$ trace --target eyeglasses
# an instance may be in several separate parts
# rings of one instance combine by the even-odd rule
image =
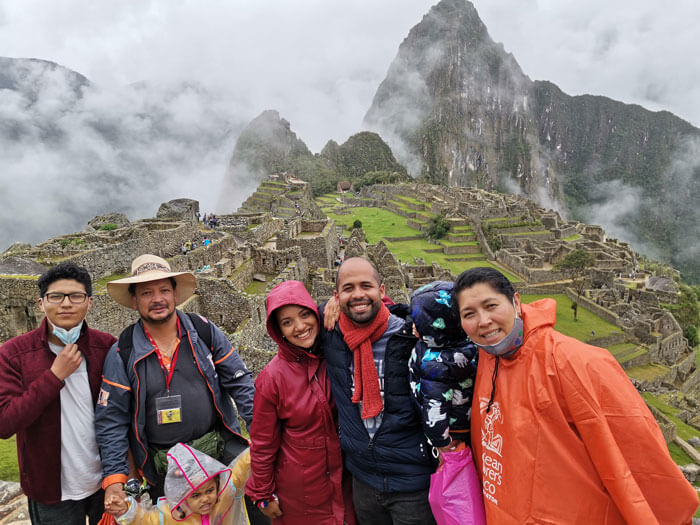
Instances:
[[[54,304],[61,304],[64,300],[65,297],[68,297],[71,304],[81,304],[85,302],[88,296],[88,294],[84,292],[75,292],[67,294],[60,292],[50,292],[45,294],[45,298],[49,303]]]

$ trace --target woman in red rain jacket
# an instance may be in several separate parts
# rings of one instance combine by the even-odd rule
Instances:
[[[278,353],[257,377],[254,403],[253,422],[250,433],[252,474],[246,485],[246,492],[275,525],[330,525],[355,524],[349,485],[343,483],[343,468],[335,410],[325,364],[319,346],[320,321],[317,307],[301,281],[286,281],[272,289],[267,298],[267,331],[279,348]]]

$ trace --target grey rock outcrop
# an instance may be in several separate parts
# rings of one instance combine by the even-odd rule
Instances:
[[[129,220],[125,214],[116,212],[115,212],[102,215],[98,215],[88,222],[88,226],[89,226],[95,230],[98,230],[105,225],[109,225],[116,224],[119,228],[129,224]]]
[[[0,259],[0,274],[7,275],[41,275],[46,269],[44,266],[30,259],[17,256],[8,256]]]
[[[181,221],[186,222],[197,222],[196,214],[199,212],[199,202],[195,200],[184,198],[169,201],[164,203],[160,206],[156,216],[159,219],[164,219]]]

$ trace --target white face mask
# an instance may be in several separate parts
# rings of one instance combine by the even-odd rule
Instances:
[[[493,355],[500,356],[513,353],[523,345],[523,320],[517,317],[516,316],[512,330],[500,342],[493,345],[481,345],[477,343],[477,346],[486,352]]]
[[[53,328],[52,332],[62,343],[66,344],[70,344],[74,343],[79,339],[81,331],[82,326],[84,321],[81,321],[78,325],[74,327],[69,330],[56,326],[49,322]]]
[[[511,355],[515,353],[522,345],[524,340],[523,333],[524,332],[522,319],[517,314],[517,310],[513,302],[515,313],[514,325],[509,334],[508,334],[499,342],[493,345],[481,345],[477,343],[477,346],[490,354],[498,356]]]

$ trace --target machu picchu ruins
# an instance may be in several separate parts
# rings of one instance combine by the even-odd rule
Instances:
[[[136,319],[136,314],[119,306],[106,295],[106,282],[126,275],[133,257],[150,252],[167,259],[174,271],[192,271],[197,276],[197,293],[181,306],[183,310],[197,312],[215,321],[230,337],[255,375],[272,357],[276,348],[265,331],[265,295],[270,288],[287,278],[303,281],[319,303],[333,295],[336,265],[345,257],[361,255],[373,261],[382,273],[389,297],[398,302],[407,302],[413,290],[436,279],[454,279],[462,269],[490,264],[508,274],[520,294],[565,296],[612,326],[608,334],[590,334],[585,341],[611,350],[640,392],[663,396],[684,423],[700,429],[700,373],[694,348],[690,347],[677,320],[666,306],[678,303],[678,285],[672,278],[653,275],[644,269],[639,256],[628,244],[608,238],[601,227],[563,220],[557,212],[545,209],[526,198],[473,188],[451,188],[417,183],[369,186],[313,198],[309,184],[285,173],[271,175],[234,213],[217,216],[219,225],[212,229],[198,221],[199,202],[184,198],[162,204],[155,218],[131,221],[114,213],[94,218],[84,231],[63,235],[36,245],[14,244],[0,258],[0,342],[36,327],[42,318],[36,299],[36,278],[46,268],[66,259],[86,267],[94,278],[94,306],[87,318],[92,327],[115,334]],[[594,257],[581,296],[575,292],[567,275],[554,268],[573,249],[583,249]],[[360,209],[384,213],[397,234],[372,239],[369,230],[351,227],[354,219],[363,216]],[[679,436],[674,421],[650,403],[668,442],[679,445],[695,464],[700,464],[700,453]],[[450,227],[443,239],[427,240],[425,234],[434,218],[443,217]],[[697,469],[687,467],[687,477],[696,483]],[[182,253],[183,244],[189,243],[192,249]]]

